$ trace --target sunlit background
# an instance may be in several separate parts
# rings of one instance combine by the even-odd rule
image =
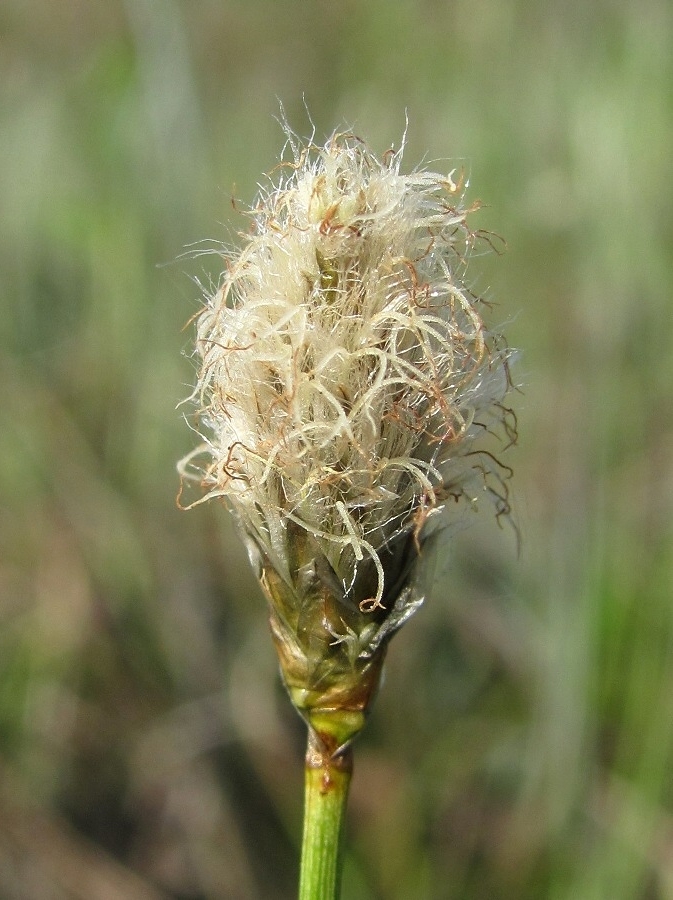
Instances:
[[[294,896],[301,821],[303,726],[282,693],[261,595],[224,509],[214,504],[178,512],[176,461],[197,443],[177,406],[195,379],[190,320],[222,265],[218,257],[183,255],[201,240],[232,243],[248,223],[240,213],[281,154],[280,101],[294,130],[323,139],[335,128],[349,124],[381,153],[400,142],[408,114],[407,166],[464,167],[470,178],[469,198],[484,201],[477,223],[507,240],[506,253],[473,258],[467,271],[473,287],[494,302],[492,317],[521,353],[515,368],[520,444],[506,459],[514,467],[513,504],[522,542],[484,517],[440,546],[428,604],[391,644],[385,684],[358,747],[347,829],[344,900],[668,900],[673,894],[673,8],[668,0],[541,3],[531,0],[126,0],[1,0],[0,22],[0,899],[7,900],[282,900]]]

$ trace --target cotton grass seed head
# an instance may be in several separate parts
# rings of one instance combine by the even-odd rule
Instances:
[[[236,514],[271,605],[272,624],[288,685],[299,708],[310,711],[344,702],[360,710],[376,682],[386,641],[420,602],[413,588],[413,572],[422,544],[447,507],[470,506],[487,497],[497,515],[508,514],[506,471],[493,454],[515,438],[515,422],[504,401],[510,386],[507,349],[501,338],[487,331],[482,316],[486,305],[463,282],[467,257],[482,236],[469,228],[461,175],[423,171],[401,174],[402,149],[378,158],[353,134],[334,134],[324,146],[303,145],[288,131],[289,159],[278,166],[251,213],[253,225],[238,251],[225,254],[226,267],[219,289],[208,298],[197,324],[198,382],[194,393],[203,443],[181,465],[183,476],[203,485],[202,499],[223,497]]]

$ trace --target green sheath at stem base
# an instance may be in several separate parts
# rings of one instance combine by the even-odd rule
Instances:
[[[352,751],[350,746],[333,755],[310,727],[305,772],[305,801],[300,880],[299,900],[335,900],[338,896],[341,871],[341,839],[342,825],[352,771]]]

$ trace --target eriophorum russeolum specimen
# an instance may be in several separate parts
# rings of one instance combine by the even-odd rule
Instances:
[[[492,454],[515,438],[513,416],[504,401],[510,386],[507,346],[483,323],[484,302],[470,292],[462,280],[469,251],[482,236],[466,224],[475,207],[463,204],[461,178],[424,171],[401,174],[402,150],[378,157],[353,134],[334,134],[324,146],[304,145],[289,133],[289,160],[280,164],[252,210],[252,227],[239,250],[224,252],[226,266],[219,289],[208,298],[198,320],[197,341],[200,371],[194,394],[203,444],[182,462],[183,478],[196,479],[205,488],[201,499],[224,498],[235,513],[270,606],[272,629],[292,701],[318,733],[332,732],[325,724],[338,711],[339,726],[331,742],[336,747],[358,731],[378,680],[387,641],[421,603],[413,576],[426,538],[446,517],[442,510],[460,500],[473,507],[482,496],[494,501],[495,514],[507,513],[506,471]]]

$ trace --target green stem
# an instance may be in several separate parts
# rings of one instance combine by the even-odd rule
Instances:
[[[305,801],[300,880],[299,900],[338,900],[342,861],[340,853],[342,825],[352,771],[352,751],[350,747],[331,756],[328,749],[310,726],[305,773]]]

